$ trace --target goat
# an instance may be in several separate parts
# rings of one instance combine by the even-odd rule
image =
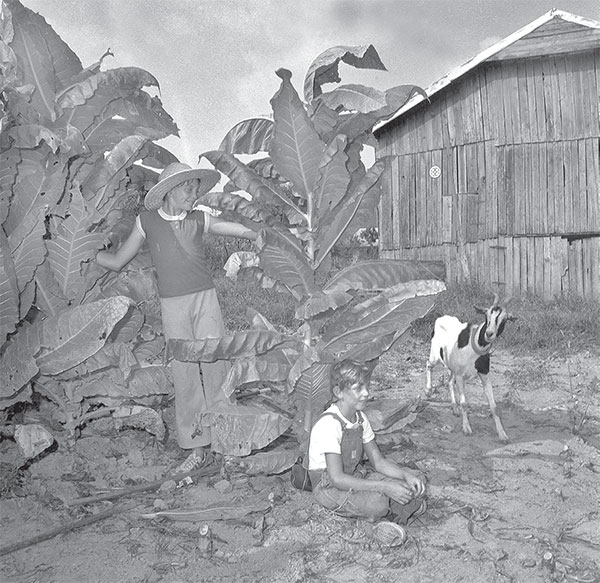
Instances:
[[[468,419],[464,389],[465,379],[478,375],[483,386],[500,441],[507,443],[508,438],[497,412],[491,383],[488,377],[490,364],[490,351],[493,343],[503,331],[507,321],[516,319],[506,310],[507,300],[501,306],[498,294],[494,294],[494,302],[488,309],[474,306],[478,313],[485,314],[485,322],[480,325],[462,322],[456,317],[445,315],[436,319],[432,336],[430,354],[426,366],[426,398],[432,394],[431,371],[435,364],[442,362],[450,372],[449,387],[453,413],[462,415],[462,429],[465,436],[473,433]],[[458,386],[459,402],[457,407],[454,389],[454,385]]]

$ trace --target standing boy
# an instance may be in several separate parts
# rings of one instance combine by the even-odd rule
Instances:
[[[372,521],[383,518],[389,519],[391,527],[395,523],[406,524],[411,518],[425,511],[425,485],[422,479],[414,473],[385,458],[377,446],[374,433],[364,411],[369,395],[369,385],[372,367],[346,359],[333,366],[331,379],[332,391],[335,401],[316,422],[311,432],[309,448],[309,467],[314,496],[320,504],[342,516],[364,518]],[[365,452],[376,473],[370,473],[360,464]]]
[[[203,233],[252,239],[256,239],[258,233],[239,224],[225,221],[194,208],[197,199],[212,189],[219,180],[220,174],[214,170],[194,169],[183,163],[173,163],[166,167],[160,175],[159,180],[148,192],[144,200],[145,210],[140,213],[128,238],[115,253],[100,251],[96,257],[97,264],[117,272],[135,257],[145,240],[148,244],[156,273],[161,306],[164,337],[194,340],[219,337],[224,334],[224,326],[220,307],[203,248]],[[186,460],[177,468],[177,472],[188,472],[203,466],[209,460],[210,432],[198,433],[196,429],[198,415],[217,404],[228,400],[222,390],[229,364],[223,361],[201,364],[202,377],[199,364],[173,360],[171,364],[175,395],[176,435],[179,446],[185,450],[191,450]]]

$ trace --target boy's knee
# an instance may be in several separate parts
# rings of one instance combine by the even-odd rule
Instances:
[[[368,517],[374,519],[379,519],[385,517],[389,513],[390,509],[390,502],[386,495],[378,495],[371,497],[365,501],[364,510]]]

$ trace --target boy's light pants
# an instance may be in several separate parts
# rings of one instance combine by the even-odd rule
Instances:
[[[173,359],[171,363],[175,395],[175,409],[177,440],[181,449],[191,449],[209,445],[211,441],[210,431],[206,430],[199,434],[197,426],[198,415],[220,402],[229,402],[222,389],[229,367],[228,361],[217,361],[213,363],[204,363],[184,362]],[[198,340],[223,336],[225,332],[220,306],[215,288],[192,294],[170,298],[161,298],[163,330],[165,340],[172,338]]]

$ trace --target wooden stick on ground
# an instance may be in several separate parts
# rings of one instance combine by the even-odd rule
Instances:
[[[131,504],[119,507],[114,507],[105,511],[59,526],[47,532],[19,542],[0,547],[0,556],[6,555],[15,551],[23,549],[38,543],[55,537],[60,534],[66,533],[117,514],[121,514],[135,507],[139,503],[129,503]]]
[[[189,472],[180,473],[164,477],[158,480],[134,486],[127,488],[123,488],[92,496],[74,499],[66,504],[70,507],[109,500],[149,490],[156,490],[166,481],[172,480],[177,482],[187,477],[206,477],[214,475],[220,471],[220,466],[214,464]]]

